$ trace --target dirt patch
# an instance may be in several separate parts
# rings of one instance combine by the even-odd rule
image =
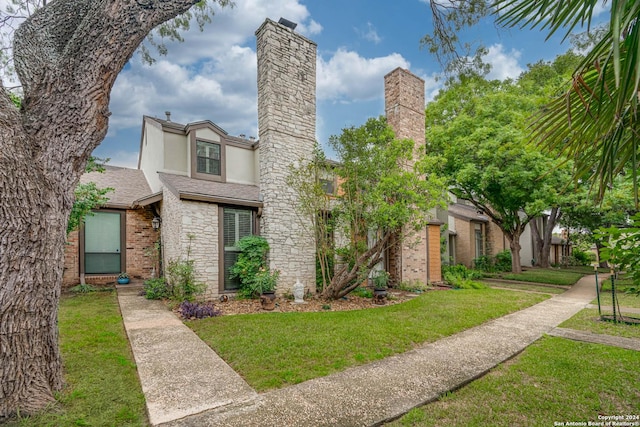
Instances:
[[[366,309],[380,307],[402,303],[418,296],[419,294],[408,292],[391,290],[388,297],[382,305],[375,304],[372,298],[366,298],[353,295],[349,295],[341,299],[329,301],[323,300],[316,297],[305,298],[305,304],[296,304],[292,300],[280,297],[276,298],[276,308],[271,312],[310,312],[333,311],[342,311]],[[214,301],[214,305],[216,309],[221,311],[222,315],[262,313],[266,312],[262,308],[259,300],[231,299],[225,302]]]

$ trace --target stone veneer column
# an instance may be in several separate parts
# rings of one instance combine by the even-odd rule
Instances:
[[[397,68],[384,77],[385,91],[385,112],[388,123],[394,131],[397,138],[403,138],[412,139],[415,143],[415,153],[425,150],[425,108],[424,81],[407,70]],[[418,280],[422,282],[433,282],[441,280],[440,268],[441,264],[440,252],[433,250],[436,241],[439,248],[440,234],[434,232],[436,227],[430,226],[440,224],[436,220],[427,228],[405,239],[400,248],[390,251],[390,271],[397,281],[409,281]]]
[[[309,219],[302,218],[296,211],[298,197],[286,183],[290,166],[310,158],[315,144],[316,106],[316,44],[286,27],[271,20],[267,19],[257,31],[259,152],[260,166],[260,191],[263,198],[263,211],[261,219],[261,233],[270,244],[270,267],[281,271],[278,287],[278,294],[290,290],[298,277],[307,289],[315,293],[315,240]]]

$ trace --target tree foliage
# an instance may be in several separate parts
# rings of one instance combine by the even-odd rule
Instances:
[[[527,119],[539,106],[544,97],[535,86],[536,78],[529,76],[516,82],[487,81],[477,76],[461,76],[460,80],[449,84],[426,109],[427,138],[429,150],[443,156],[445,160],[443,170],[453,193],[459,198],[467,200],[487,215],[502,230],[509,241],[512,254],[512,268],[514,272],[520,271],[519,238],[528,223],[557,201],[568,177],[566,168],[561,168],[561,160],[545,155],[528,141]],[[544,67],[535,67],[531,69],[544,78]]]
[[[100,188],[93,182],[78,183],[74,191],[74,201],[69,218],[67,226],[67,234],[78,229],[83,223],[87,215],[92,215],[92,211],[97,208],[105,205],[109,199],[107,194],[115,189],[109,187],[105,188]],[[109,160],[100,159],[92,156],[87,163],[85,170],[86,173],[95,172],[104,172],[103,163]]]
[[[640,84],[640,29],[637,22],[640,17],[640,3],[616,0],[610,2],[608,27],[597,27],[587,38],[585,58],[574,69],[571,81],[538,115],[534,123],[534,141],[542,144],[552,152],[560,150],[575,161],[575,176],[592,180],[601,199],[616,176],[622,172],[628,162],[633,162],[634,196],[638,205],[637,175],[639,122],[637,112],[639,100],[637,95]],[[431,0],[431,4],[438,4],[442,13],[434,13],[434,32],[425,38],[433,50],[447,54],[458,40],[459,29],[476,23],[489,14],[494,14],[500,26],[539,29],[550,37],[557,33],[567,39],[586,27],[589,31],[598,1],[530,0],[497,0],[493,2],[478,0]],[[445,56],[445,66],[453,64],[452,55]]]
[[[325,260],[335,253],[337,257],[336,271],[324,270],[328,278],[320,295],[333,299],[346,295],[366,280],[375,266],[381,262],[385,252],[392,244],[392,236],[399,237],[396,243],[412,238],[416,231],[423,229],[428,223],[430,209],[442,203],[445,192],[444,181],[433,173],[435,169],[435,160],[426,156],[422,150],[417,150],[412,140],[396,138],[384,117],[369,119],[363,126],[344,129],[340,135],[330,137],[330,145],[338,155],[339,161],[329,166],[322,156],[316,156],[316,161],[293,169],[290,181],[300,195],[302,212],[312,217],[314,224],[326,223],[325,218],[331,217],[331,228],[320,228],[320,233],[330,232],[335,238],[322,237],[325,246],[319,246],[318,255]],[[320,178],[328,173],[335,174],[338,184],[338,190],[330,197],[324,192]]]

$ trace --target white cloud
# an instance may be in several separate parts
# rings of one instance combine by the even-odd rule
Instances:
[[[383,92],[383,76],[398,67],[409,68],[409,62],[398,53],[393,53],[384,57],[372,58],[363,58],[356,52],[339,49],[327,62],[319,56],[317,66],[317,99],[349,102],[370,100],[381,97]]]
[[[504,80],[508,78],[516,78],[525,70],[517,63],[522,53],[513,48],[510,52],[504,52],[504,47],[500,44],[494,44],[488,48],[488,53],[483,57],[483,61],[490,64],[492,67],[490,72],[487,76],[487,79],[491,79]]]
[[[382,39],[378,34],[376,29],[372,23],[368,22],[366,29],[356,29],[356,33],[362,38],[375,44],[379,44],[382,40]]]

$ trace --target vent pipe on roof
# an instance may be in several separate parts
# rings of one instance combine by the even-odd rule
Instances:
[[[171,112],[169,111],[165,111],[166,119],[166,121],[171,121]]]

